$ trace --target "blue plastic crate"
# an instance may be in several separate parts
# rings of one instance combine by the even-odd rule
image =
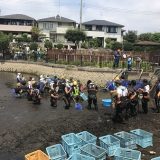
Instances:
[[[74,153],[80,153],[80,149],[79,149],[82,145],[82,140],[75,135],[77,134],[71,133],[69,134],[64,135],[60,138],[62,138],[62,144],[65,150],[68,154],[69,155],[73,154]]]
[[[112,104],[112,100],[110,99],[102,99],[102,105],[105,107],[110,107]]]
[[[156,158],[152,158],[151,160],[160,160],[160,157],[154,157]]]
[[[119,148],[115,151],[114,160],[141,160],[141,152],[136,150],[134,150],[123,148]]]
[[[84,155],[80,154],[76,153],[78,154],[74,154],[70,156],[67,160],[95,160],[95,158]]]
[[[149,132],[145,131],[141,129],[137,129],[129,131],[134,134],[135,136],[136,134],[136,141],[137,145],[142,146],[140,147],[145,148],[149,146],[153,146],[153,134]]]
[[[123,131],[116,133],[113,135],[120,140],[120,146],[123,148],[136,149],[137,148],[136,141],[136,136],[130,133]]]
[[[81,98],[85,101],[89,100],[88,99],[87,95],[85,93],[81,92],[80,95]]]
[[[95,160],[105,160],[106,158],[106,150],[105,149],[98,146],[94,144],[90,143],[88,144],[87,144],[80,148],[81,152],[81,154],[83,154],[87,156],[89,156],[95,158]]]
[[[79,136],[77,137],[80,138],[82,141],[83,145],[90,143],[96,144],[97,138],[97,137],[90,133],[86,131],[82,131],[84,132],[81,132],[75,135]]]
[[[106,149],[108,156],[113,156],[116,149],[119,148],[120,148],[120,140],[115,137],[111,135],[105,135],[107,136],[99,137],[100,142],[100,146],[105,149]]]
[[[65,160],[67,158],[67,154],[66,153],[64,150],[64,149],[61,144],[55,144],[57,145],[50,146],[46,148],[46,151],[50,159],[51,160]]]

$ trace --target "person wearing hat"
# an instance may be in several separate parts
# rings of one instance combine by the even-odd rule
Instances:
[[[91,108],[92,102],[96,111],[97,110],[98,112],[97,98],[98,87],[90,80],[88,80],[87,84],[88,98],[88,107],[89,111],[92,107]]]
[[[71,106],[71,96],[72,88],[69,83],[70,82],[66,80],[66,82],[64,90],[64,94],[63,99],[65,103],[65,109],[69,109]]]
[[[17,83],[20,83],[22,80],[21,73],[17,73],[16,80],[17,78]]]
[[[56,88],[57,85],[55,84],[53,84],[53,86],[51,90],[50,91],[50,102],[52,107],[57,107],[57,103],[59,96],[57,91]]]
[[[77,102],[75,103],[78,103],[80,94],[80,89],[78,85],[77,81],[73,81],[72,94],[73,99]]]

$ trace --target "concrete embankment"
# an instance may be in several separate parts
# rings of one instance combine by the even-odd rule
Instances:
[[[18,61],[5,61],[7,62],[2,62],[0,65],[0,71],[13,72],[18,72],[30,74],[41,75],[41,74],[48,75],[55,75],[59,77],[63,76],[66,78],[73,77],[74,79],[78,79],[84,83],[86,83],[89,79],[96,82],[97,84],[102,85],[100,84],[105,84],[107,80],[112,80],[115,76],[119,74],[121,70],[120,69],[114,70],[107,68],[98,68],[86,67],[68,66],[55,64],[49,63],[44,63],[40,62],[34,63],[36,62]],[[138,74],[137,72],[133,73],[135,72],[131,73],[134,78],[137,78],[135,77],[136,75],[138,79]],[[146,76],[147,76],[147,74],[143,75]]]

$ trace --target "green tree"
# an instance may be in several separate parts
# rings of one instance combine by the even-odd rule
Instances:
[[[128,42],[124,42],[124,46],[123,47],[124,51],[132,51],[133,49],[133,43]]]
[[[116,42],[112,42],[111,50],[112,49],[113,50],[122,49],[122,43],[118,42],[114,41]]]
[[[96,48],[101,47],[101,41],[97,38],[93,38],[89,40],[88,43],[89,47],[92,48]]]
[[[59,44],[61,43],[57,44],[56,46],[58,49],[62,49],[63,48],[63,44]]]
[[[105,40],[106,46],[106,48],[111,49],[113,44],[115,41],[111,40],[110,38],[106,38]]]
[[[151,39],[152,33],[143,33],[138,36],[138,40],[143,41],[150,41]]]
[[[9,49],[9,45],[10,41],[9,36],[1,32],[0,33],[0,52],[2,52],[3,53],[3,57],[5,57],[4,52],[5,54]]]
[[[67,40],[72,42],[75,43],[76,48],[81,40],[82,42],[86,39],[86,35],[85,32],[75,29],[73,30],[67,30],[65,36],[65,37]]]
[[[38,45],[36,42],[32,42],[30,45],[30,50],[32,50],[37,51]]]
[[[137,40],[137,32],[135,31],[129,31],[125,34],[124,39],[124,40],[131,43],[135,43]]]
[[[52,49],[53,47],[53,45],[51,41],[47,40],[46,39],[44,46],[44,47],[48,49]]]
[[[37,42],[41,34],[41,30],[36,26],[33,26],[31,30],[32,40],[36,42]]]
[[[151,41],[158,42],[160,42],[160,33],[154,33],[153,35],[152,33],[151,40]]]

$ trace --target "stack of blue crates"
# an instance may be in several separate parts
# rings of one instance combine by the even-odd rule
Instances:
[[[57,144],[46,148],[46,151],[50,159],[51,160],[65,160],[67,157],[67,155],[65,151],[64,150],[64,149],[61,144]]]
[[[139,151],[129,149],[125,148],[118,148],[115,152],[114,156],[114,160],[141,160],[141,152]]]
[[[137,148],[136,141],[136,136],[130,133],[123,131],[116,133],[113,135],[120,140],[120,146],[123,148],[136,149]]]
[[[152,139],[153,135],[153,134],[149,132],[145,131],[141,129],[137,129],[129,131],[136,136],[136,141],[137,145],[142,146],[140,147],[145,148],[149,146],[153,146],[153,137]]]
[[[115,137],[111,135],[105,135],[107,136],[99,137],[100,142],[100,146],[105,149],[106,149],[108,157],[109,156],[113,156],[115,152],[116,149],[119,148],[120,148],[120,140]]]
[[[154,157],[156,158],[152,158],[151,160],[160,160],[160,157]]]
[[[81,152],[81,154],[95,158],[95,160],[105,160],[106,158],[106,150],[94,144],[90,143],[88,144],[87,144],[80,148]]]
[[[75,135],[82,140],[83,145],[90,143],[96,144],[97,138],[97,137],[90,133],[86,131],[82,131],[84,132],[81,132]]]
[[[71,133],[69,134],[64,135],[60,138],[62,138],[62,144],[64,148],[68,155],[72,155],[74,153],[80,153],[80,148],[83,144],[82,145],[82,140],[75,135],[77,134]]]
[[[80,154],[76,153],[78,154],[73,154],[66,160],[95,160],[95,158],[87,156]]]

